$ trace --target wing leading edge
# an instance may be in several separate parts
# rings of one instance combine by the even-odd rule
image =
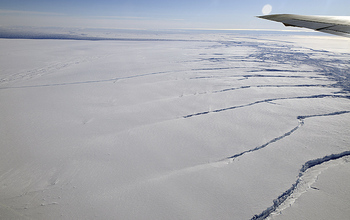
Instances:
[[[350,37],[350,17],[334,16],[307,16],[303,15],[283,14],[275,14],[273,15],[258,16],[258,18],[261,18],[274,21],[281,22],[286,26],[301,27],[307,28],[322,32],[348,37]]]

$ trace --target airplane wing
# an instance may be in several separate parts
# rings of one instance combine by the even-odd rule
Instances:
[[[350,37],[350,17],[342,16],[307,16],[303,15],[285,14],[275,14],[273,15],[258,16],[258,18],[261,18],[274,21],[281,22],[286,26],[301,27],[307,28],[322,32],[348,37]]]

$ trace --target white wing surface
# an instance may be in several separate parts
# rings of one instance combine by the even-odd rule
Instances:
[[[276,14],[272,15],[259,16],[257,17],[261,18],[274,21],[281,22],[286,26],[301,27],[312,29],[318,31],[348,37],[350,37],[350,17],[344,16],[307,16],[303,15],[283,14]]]

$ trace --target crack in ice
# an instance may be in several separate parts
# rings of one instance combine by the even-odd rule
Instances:
[[[293,193],[301,182],[302,181],[302,177],[308,169],[332,160],[336,160],[346,156],[350,156],[350,151],[346,151],[337,154],[333,154],[325,156],[325,157],[307,161],[302,167],[300,170],[298,179],[296,181],[290,188],[280,195],[277,199],[273,200],[273,205],[269,207],[258,215],[254,215],[251,219],[252,220],[260,220],[265,219],[270,216],[273,212],[275,212],[279,206],[287,200]]]
[[[32,85],[16,86],[10,87],[12,86],[6,87],[0,87],[0,89],[11,89],[30,88],[44,87],[61,86],[71,85],[84,84],[98,83],[114,81],[115,82],[119,80],[136,78],[141,77],[143,77],[153,75],[164,74],[172,72],[175,72],[173,71],[163,71],[161,72],[156,72],[143,74],[131,75],[132,76],[119,77],[108,79],[96,80],[82,81],[72,82],[54,83],[50,84]]]
[[[290,97],[272,98],[261,100],[256,101],[251,103],[223,108],[210,111],[206,111],[190,114],[183,116],[183,118],[188,118],[196,116],[205,115],[211,113],[216,113],[229,110],[246,107],[262,103],[266,103],[274,101],[282,100],[301,99],[309,99],[324,98],[328,97],[335,98],[341,98],[350,99],[350,96],[340,95],[335,95],[323,94],[319,94],[321,95],[302,96]]]
[[[248,74],[244,74],[245,75],[222,76],[198,76],[190,78],[191,80],[198,79],[203,79],[222,78],[247,78],[245,79],[252,78],[291,78],[310,79],[322,79],[326,77],[314,76],[304,76],[286,75],[270,75],[256,74],[252,75]],[[237,67],[231,67],[229,68],[218,68],[200,69],[197,70],[214,70],[233,69],[237,69]],[[308,72],[308,71],[302,71],[304,72]],[[250,72],[252,72],[251,70]],[[288,72],[287,70],[286,72]]]
[[[304,126],[304,119],[315,117],[329,116],[333,116],[350,113],[350,111],[336,111],[338,112],[334,112],[323,114],[311,115],[299,116],[296,118],[300,121],[299,122],[298,126],[295,127],[289,131],[282,135],[273,139],[266,143],[262,145],[252,149],[248,150],[242,152],[226,158],[222,160],[232,159],[234,160],[234,159],[243,155],[247,153],[253,152],[264,148],[271,144],[276,142],[290,135],[300,128],[303,124]],[[307,165],[307,168],[305,168],[305,170],[311,167],[313,166],[311,166],[313,162],[310,162],[310,164],[307,164],[305,166]]]
[[[243,155],[247,153],[250,153],[264,148],[271,144],[276,142],[292,134],[293,133],[303,125],[304,123],[303,119],[299,119],[299,124],[291,130],[280,136],[275,138],[264,144],[255,148],[248,150],[242,152],[226,158],[223,160],[231,159],[235,160],[234,159]]]
[[[265,85],[247,86],[235,87],[219,90],[214,91],[211,93],[218,93],[225,92],[242,89],[255,88],[285,88],[290,87],[288,88],[299,87],[328,87],[331,85],[321,84],[299,84],[295,85]]]

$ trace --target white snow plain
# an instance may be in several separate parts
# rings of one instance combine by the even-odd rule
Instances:
[[[84,40],[30,39],[0,39],[0,151],[0,219],[253,219],[324,219],[338,219],[350,215],[349,172],[350,114],[349,81],[350,53],[349,40],[336,37],[277,35],[241,35],[225,33],[209,34],[194,33],[181,35],[155,35],[145,41],[141,34],[132,39],[90,41]]]

